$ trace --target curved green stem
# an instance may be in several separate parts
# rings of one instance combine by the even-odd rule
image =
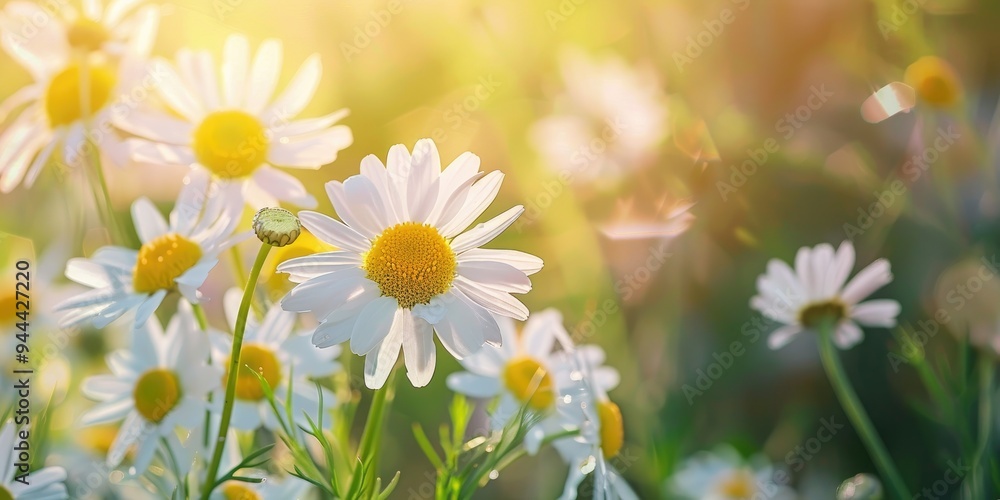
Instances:
[[[819,345],[822,362],[832,386],[845,412],[861,438],[893,495],[900,499],[912,499],[902,478],[865,410],[845,373],[832,338],[832,323],[826,322],[819,329]]]
[[[219,430],[214,446],[212,461],[207,473],[201,499],[208,500],[216,482],[216,477],[219,469],[232,414],[236,388],[236,383],[239,372],[242,343],[252,298],[260,272],[271,246],[266,243],[262,243],[244,290],[235,325],[229,367],[225,397]]]
[[[994,383],[994,363],[990,354],[982,354],[979,363],[979,417],[978,440],[972,462],[972,487],[974,491],[979,491],[975,498],[986,498],[986,489],[985,480],[988,463],[982,463],[991,438],[991,427],[993,423],[992,414],[992,398]]]

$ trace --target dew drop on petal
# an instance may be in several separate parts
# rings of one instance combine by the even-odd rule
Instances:
[[[489,478],[492,480],[496,480],[499,476],[499,472],[498,471],[494,469],[495,470],[491,470],[489,474]]]
[[[570,375],[570,379],[574,381],[579,381],[583,379],[583,374],[578,370],[573,370]]]

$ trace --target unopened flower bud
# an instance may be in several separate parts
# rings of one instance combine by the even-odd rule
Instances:
[[[263,242],[273,246],[280,247],[293,243],[301,233],[302,227],[298,218],[289,211],[281,208],[263,208],[257,212],[253,219],[252,227],[258,238]]]

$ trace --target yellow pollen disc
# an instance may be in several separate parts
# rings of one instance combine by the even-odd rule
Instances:
[[[149,293],[163,289],[169,290],[175,286],[175,280],[197,264],[203,254],[199,245],[179,235],[172,233],[157,238],[142,245],[139,251],[136,266],[134,270],[133,287],[135,291],[142,293]]]
[[[16,307],[16,294],[12,293],[0,293],[0,316],[0,327],[13,327],[14,324],[21,321],[16,315],[17,312],[24,311],[24,309],[18,311]]]
[[[70,26],[67,31],[67,41],[71,47],[91,51],[99,50],[104,43],[110,39],[110,35],[106,28],[99,22],[85,18],[80,18]]]
[[[799,318],[800,324],[807,327],[814,328],[819,326],[825,321],[836,323],[847,316],[847,306],[838,300],[832,300],[833,301],[815,303],[807,305],[799,310]]]
[[[51,128],[70,124],[81,119],[83,110],[81,103],[81,71],[79,67],[74,65],[67,68],[54,76],[50,82],[45,94],[45,109]],[[101,66],[90,66],[88,70],[89,77],[87,83],[89,87],[89,114],[92,116],[106,105],[116,82],[115,74],[108,68]]]
[[[751,499],[755,495],[757,488],[756,489],[755,479],[752,474],[745,470],[734,471],[729,477],[727,477],[724,481],[719,489],[719,493],[729,498],[736,499]]]
[[[261,500],[261,496],[256,492],[239,482],[229,482],[222,487],[223,497],[227,500]]]
[[[158,423],[163,420],[166,416],[179,402],[181,395],[181,389],[178,377],[174,372],[166,369],[154,369],[144,373],[138,380],[133,392],[134,404],[138,413],[151,422]]]
[[[957,76],[947,62],[937,57],[931,56],[925,56],[912,63],[905,72],[904,79],[906,83],[915,89],[919,97],[931,105],[939,107],[947,107],[956,103],[961,93],[961,87]]]
[[[14,500],[14,497],[12,493],[9,489],[2,485],[0,485],[0,500]]]
[[[241,366],[237,375],[236,390],[236,397],[243,400],[256,401],[263,399],[265,395],[262,384],[255,373],[260,375],[273,390],[282,382],[281,364],[272,350],[264,345],[249,342],[242,347],[240,361]],[[228,367],[223,379],[223,385],[228,378]]]
[[[269,142],[267,131],[257,118],[239,110],[213,112],[204,118],[194,132],[193,149],[199,162],[220,178],[236,178],[248,176],[266,160]]]
[[[597,402],[597,409],[600,425],[601,448],[605,458],[611,458],[618,454],[624,443],[624,424],[621,412],[619,406],[609,400]]]
[[[427,304],[433,297],[447,292],[455,276],[456,262],[455,255],[449,244],[434,227],[414,222],[406,222],[390,227],[380,234],[364,257],[364,267],[368,278],[378,284],[382,294],[397,299],[400,307],[411,308],[417,304]]]
[[[552,377],[538,361],[525,355],[511,359],[507,364],[503,376],[504,383],[510,392],[522,402],[537,410],[544,410],[550,408],[555,400],[555,392]]]

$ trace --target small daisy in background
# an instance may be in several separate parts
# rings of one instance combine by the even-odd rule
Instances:
[[[236,394],[231,427],[242,430],[255,430],[262,426],[272,430],[278,429],[279,425],[257,375],[265,380],[273,391],[277,403],[282,406],[288,396],[289,380],[293,376],[291,401],[293,417],[302,425],[307,425],[306,414],[316,421],[319,405],[317,387],[308,377],[327,377],[341,370],[341,365],[333,359],[341,353],[338,345],[328,349],[317,349],[312,345],[310,333],[295,331],[297,315],[275,305],[268,310],[259,325],[252,315],[248,318],[242,346],[240,361],[242,365],[237,376]],[[232,335],[213,331],[210,335],[215,366],[227,367],[232,349]],[[224,308],[231,329],[235,324],[243,290],[229,289],[224,298]],[[332,409],[337,403],[334,393],[322,387],[324,411]],[[218,401],[225,395],[220,384],[220,393],[215,397]],[[330,422],[328,415],[322,421]]]
[[[679,465],[667,484],[668,492],[687,500],[746,500],[758,498],[766,498],[776,500],[790,500],[795,498],[795,492],[791,488],[775,482],[775,472],[773,466],[761,455],[745,461],[737,451],[727,445],[721,445],[710,451],[702,451],[686,459]]]
[[[828,244],[800,248],[796,256],[794,270],[784,262],[774,258],[768,262],[766,273],[757,279],[758,294],[751,299],[750,305],[766,317],[784,325],[772,333],[768,340],[769,348],[776,349],[783,347],[802,331],[814,331],[826,321],[832,321],[834,343],[842,349],[848,349],[863,340],[863,332],[859,325],[890,328],[896,325],[896,318],[900,311],[900,303],[891,299],[862,300],[892,281],[890,263],[884,259],[878,259],[847,281],[855,263],[855,251],[851,242],[845,240],[836,251]]]
[[[553,114],[535,123],[529,133],[529,138],[541,154],[546,165],[557,172],[571,174],[575,179],[590,180],[602,177],[618,177],[646,166],[655,158],[658,146],[667,134],[667,107],[659,85],[652,73],[634,69],[616,55],[599,59],[590,57],[578,50],[566,50],[561,57],[561,68],[565,91],[556,101],[556,108]]]
[[[571,500],[577,498],[579,486],[589,476],[593,477],[593,499],[630,500],[639,498],[614,466],[613,461],[626,468],[631,465],[627,457],[618,459],[625,443],[624,423],[620,409],[608,396],[606,392],[617,386],[619,379],[618,371],[602,365],[606,356],[602,348],[590,345],[573,349],[572,344],[565,344],[563,350],[554,355],[553,363],[557,367],[556,382],[561,389],[554,413],[531,429],[525,437],[525,448],[531,454],[536,454],[546,439],[555,439],[551,444],[570,468],[560,500]],[[576,435],[560,438],[556,436],[569,431],[576,431]]]
[[[111,353],[106,360],[112,374],[88,377],[82,384],[82,393],[100,403],[84,414],[81,419],[82,425],[98,425],[124,420],[108,453],[107,462],[112,468],[120,464],[131,447],[136,446],[131,474],[141,474],[149,465],[163,437],[174,436],[178,426],[192,428],[204,422],[207,406],[207,395],[221,385],[222,373],[218,367],[206,364],[210,346],[206,334],[198,328],[190,306],[183,302],[164,332],[155,318],[150,318],[143,327],[134,330],[132,348]]]
[[[962,102],[964,93],[961,80],[949,62],[937,56],[924,56],[911,63],[905,70],[902,82],[898,81],[892,82],[880,88],[864,101],[861,108],[862,118],[871,123],[879,123],[899,113],[906,113],[922,104],[933,110],[949,110]],[[916,125],[915,130],[921,129]]]
[[[92,320],[95,327],[102,328],[128,311],[135,309],[135,326],[142,325],[157,309],[168,293],[178,290],[190,303],[198,303],[200,288],[217,262],[219,253],[251,234],[232,235],[239,222],[243,206],[239,197],[215,190],[206,174],[198,173],[192,175],[182,190],[167,222],[149,199],[141,198],[132,204],[133,222],[142,245],[138,251],[118,246],[101,247],[89,258],[71,258],[66,266],[66,278],[93,289],[62,302],[55,309],[64,313],[59,322],[64,328]]]
[[[32,471],[23,481],[15,477],[20,474],[14,464],[18,461],[18,452],[15,448],[23,439],[18,435],[19,431],[12,421],[7,421],[0,430],[0,499],[63,500],[69,498],[65,484],[67,473],[62,467],[47,467]]]
[[[541,269],[541,260],[518,251],[479,249],[502,233],[525,209],[518,205],[483,223],[466,230],[488,207],[497,195],[504,175],[498,171],[482,174],[478,156],[464,152],[442,171],[437,146],[428,138],[416,143],[412,156],[402,144],[391,147],[386,166],[372,154],[362,161],[360,175],[326,184],[328,194],[342,222],[315,212],[299,212],[302,224],[319,239],[340,249],[290,260],[277,267],[298,284],[281,302],[286,311],[311,312],[321,321],[312,338],[317,347],[329,347],[349,340],[353,353],[365,356],[365,382],[370,389],[383,386],[402,349],[408,376],[413,386],[422,387],[431,380],[436,362],[434,332],[448,352],[458,359],[471,355],[487,343],[499,346],[503,342],[498,324],[490,313],[525,321],[529,311],[512,294],[531,290],[529,275]]]
[[[491,415],[491,425],[494,430],[501,430],[509,419],[515,416],[521,407],[526,405],[533,411],[547,413],[554,409],[559,390],[556,381],[556,372],[551,357],[559,336],[569,338],[562,324],[562,315],[557,310],[549,309],[531,315],[521,329],[512,319],[505,317],[495,317],[501,331],[502,345],[498,347],[488,345],[459,362],[467,371],[449,374],[446,385],[452,390],[470,397],[489,398],[500,396],[499,404]]]
[[[281,93],[274,96],[282,62],[282,44],[272,38],[263,42],[251,61],[251,53],[247,37],[232,34],[226,41],[219,76],[212,56],[208,52],[183,49],[176,55],[176,66],[157,58],[151,63],[154,73],[164,76],[157,89],[169,110],[142,109],[128,114],[115,123],[119,128],[138,137],[128,141],[133,160],[142,163],[178,166],[208,172],[218,181],[236,186],[247,203],[256,208],[276,206],[283,201],[312,209],[317,203],[297,178],[274,167],[317,169],[334,161],[338,152],[354,142],[348,126],[336,124],[349,113],[343,109],[321,117],[294,120],[312,100],[320,81],[322,69],[320,55],[314,54],[307,59]]]

